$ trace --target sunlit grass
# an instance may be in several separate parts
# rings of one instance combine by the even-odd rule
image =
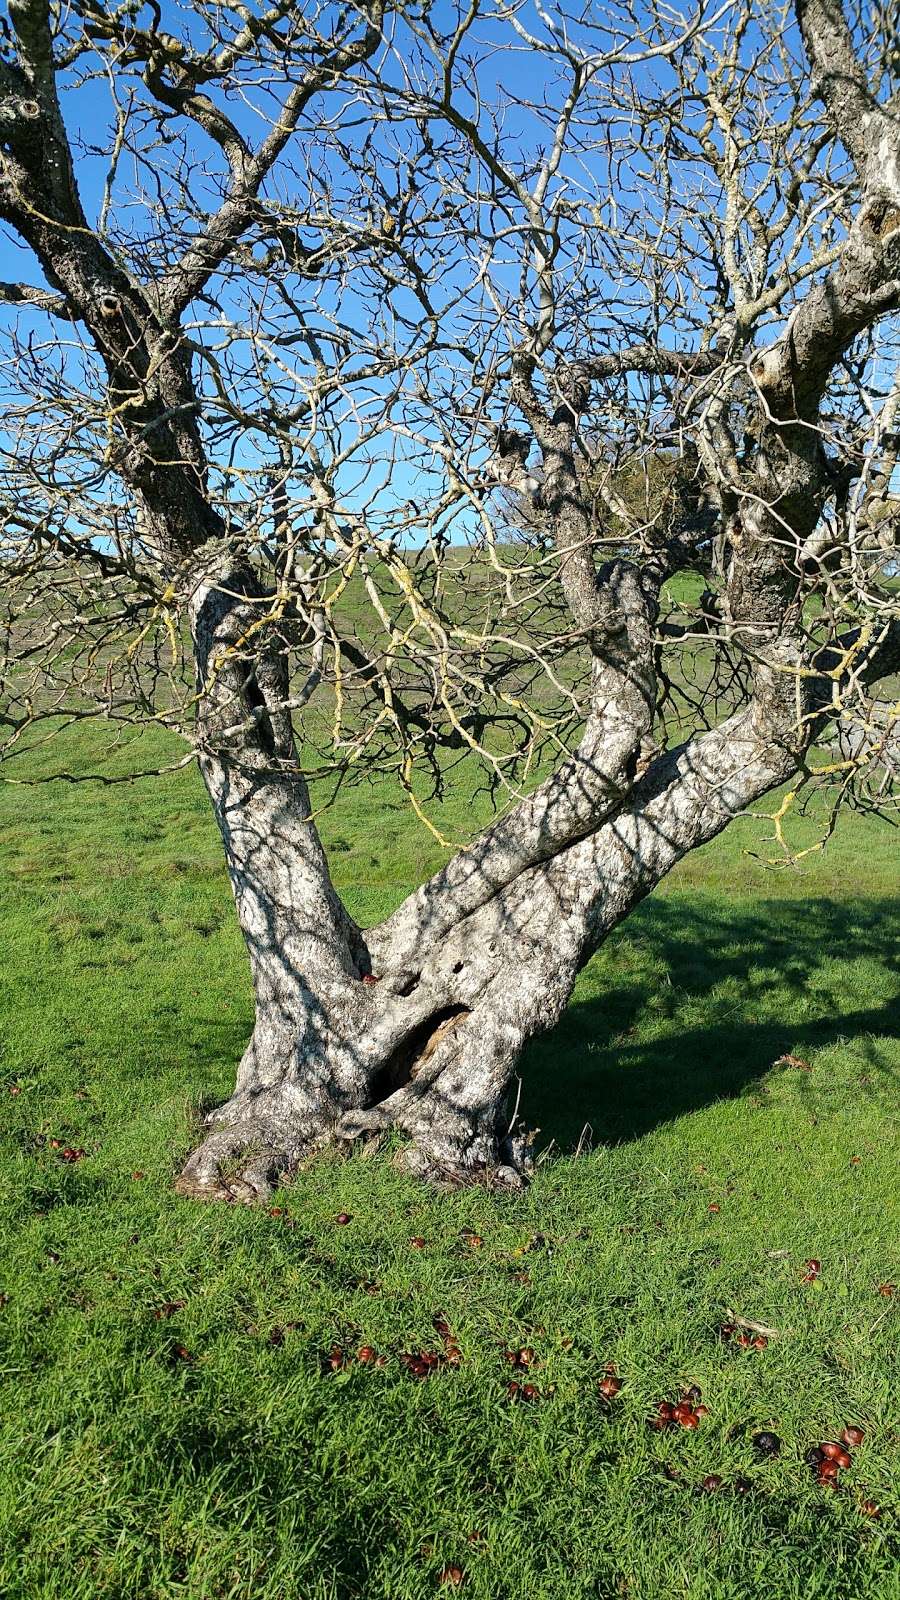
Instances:
[[[895,834],[882,823],[850,816],[826,852],[785,873],[763,870],[765,823],[749,819],[688,860],[587,967],[563,1025],[533,1048],[523,1068],[522,1111],[551,1152],[523,1197],[432,1193],[397,1173],[386,1154],[311,1166],[283,1193],[284,1216],[189,1203],[174,1196],[171,1180],[191,1141],[195,1106],[227,1095],[251,1019],[248,977],[214,829],[194,773],[150,785],[0,789],[2,1061],[0,1336],[0,1593],[51,1600],[245,1597],[249,1600],[411,1600],[441,1592],[440,1573],[459,1565],[469,1594],[491,1600],[889,1598],[900,1594],[900,1439],[895,1382],[900,1298],[879,1291],[900,1278],[897,1160],[900,992]],[[379,784],[350,791],[321,819],[338,879],[356,916],[373,921],[442,858],[398,792]],[[868,1432],[838,1495],[815,1486],[802,1451],[854,1421]],[[696,1432],[653,1433],[645,1422],[655,1402],[697,1382],[711,1413]],[[442,1347],[431,1320],[442,1310],[458,1340],[463,1362],[416,1382],[399,1353]],[[742,1351],[716,1337],[727,1308],[781,1330],[764,1351]],[[536,1403],[510,1405],[504,1348],[534,1347]],[[322,1371],[333,1343],[352,1353],[369,1343],[387,1364]],[[440,820],[459,835],[479,811],[460,781]],[[765,1426],[784,1440],[777,1460],[756,1460],[749,1434]],[[608,1413],[596,1388],[607,1361],[626,1381]],[[97,759],[84,734],[66,752],[72,771]],[[709,1472],[726,1482],[715,1495],[695,1492]],[[821,1277],[802,1283],[807,1259],[821,1260]],[[812,1070],[772,1065],[791,1052]],[[875,1521],[860,1513],[864,1498],[884,1508]]]

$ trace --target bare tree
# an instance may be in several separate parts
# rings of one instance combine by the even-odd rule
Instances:
[[[803,788],[863,799],[897,722],[882,685],[900,665],[892,478],[900,438],[894,314],[900,304],[900,116],[881,11],[848,19],[838,0],[798,0],[794,9],[727,2],[682,18],[660,0],[551,13],[516,0],[433,9],[425,4],[171,6],[11,0],[0,71],[0,213],[42,276],[5,285],[3,503],[5,769],[74,720],[100,717],[118,731],[151,719],[183,737],[213,801],[252,969],[257,1017],[234,1090],[179,1179],[185,1193],[252,1199],[322,1144],[401,1129],[412,1168],[438,1178],[520,1180],[530,1149],[506,1101],[522,1047],[561,1016],[580,967],[673,865],[790,778],[773,824],[786,860],[785,818]],[[362,770],[393,771],[421,817],[460,759],[481,766],[500,815],[376,928],[357,927],[333,886],[309,797],[309,778],[331,776],[335,795]]]

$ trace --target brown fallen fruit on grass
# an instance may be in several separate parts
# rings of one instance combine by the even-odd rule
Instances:
[[[673,1408],[673,1418],[679,1425],[691,1429],[696,1428],[699,1424],[700,1418],[694,1406],[688,1401],[682,1401]]]
[[[816,1478],[819,1483],[825,1485],[835,1485],[837,1481],[839,1472],[838,1464],[834,1461],[826,1459],[821,1462],[816,1470]]]
[[[336,1224],[343,1226],[349,1224],[352,1220],[352,1214],[345,1212],[341,1212],[336,1215],[335,1220]]]
[[[711,1493],[715,1492],[721,1488],[723,1480],[721,1476],[717,1474],[709,1474],[703,1479],[701,1487],[704,1492]]]
[[[327,1365],[330,1370],[335,1371],[341,1370],[346,1363],[347,1358],[341,1346],[335,1344],[330,1349],[325,1359]]]
[[[852,1459],[846,1447],[837,1441],[823,1441],[819,1447],[824,1460],[834,1461],[839,1468],[846,1470],[852,1463]]]
[[[182,1299],[165,1302],[154,1310],[154,1316],[155,1320],[165,1320],[177,1314],[177,1312],[184,1308],[186,1302]]]
[[[465,1582],[465,1574],[462,1568],[454,1564],[445,1567],[439,1576],[439,1583],[443,1585],[459,1587]]]
[[[411,1248],[419,1250],[424,1249],[426,1241],[422,1236],[413,1236],[409,1242]]]
[[[876,1502],[870,1499],[865,1499],[860,1504],[860,1510],[862,1514],[871,1518],[876,1519],[881,1516],[881,1508]]]
[[[884,1283],[878,1286],[878,1293],[884,1297],[888,1298],[893,1297],[896,1291],[896,1285],[892,1283]]]
[[[821,1261],[814,1259],[808,1259],[804,1264],[804,1275],[801,1281],[805,1284],[811,1283],[817,1280],[821,1273]]]
[[[856,1448],[863,1443],[865,1436],[864,1430],[860,1427],[856,1425],[849,1425],[843,1429],[841,1437],[843,1443],[850,1448]]]
[[[373,1364],[376,1359],[376,1352],[372,1346],[367,1346],[360,1347],[357,1353],[357,1359],[360,1364]]]
[[[624,1380],[617,1376],[612,1374],[607,1374],[599,1381],[599,1389],[601,1394],[605,1397],[610,1399],[616,1397],[622,1389]]]
[[[671,1402],[664,1400],[658,1403],[656,1414],[648,1420],[648,1425],[656,1431],[663,1431],[672,1426],[674,1421],[674,1408]]]

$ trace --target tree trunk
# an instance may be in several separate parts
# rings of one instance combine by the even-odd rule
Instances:
[[[796,741],[776,743],[755,706],[655,762],[619,815],[548,859],[536,862],[488,897],[466,895],[454,920],[451,890],[434,902],[420,892],[383,924],[364,935],[351,925],[332,890],[300,780],[235,771],[234,764],[205,756],[204,771],[225,841],[239,915],[249,950],[256,997],[256,1022],[232,1099],[209,1119],[213,1130],[187,1163],[178,1187],[191,1195],[249,1200],[268,1196],[274,1183],[316,1148],[397,1129],[407,1138],[402,1160],[415,1171],[438,1181],[520,1183],[531,1161],[527,1135],[510,1126],[506,1095],[522,1052],[529,1040],[556,1024],[568,1001],[578,972],[610,932],[685,854],[720,831],[733,816],[792,773],[799,759]],[[409,904],[415,907],[415,939],[411,939]]]

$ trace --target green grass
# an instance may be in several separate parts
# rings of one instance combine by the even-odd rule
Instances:
[[[746,850],[763,849],[764,824],[749,819],[685,863],[586,969],[564,1024],[532,1050],[523,1070],[522,1110],[552,1149],[524,1196],[436,1195],[397,1173],[385,1156],[319,1162],[283,1192],[284,1217],[179,1200],[171,1180],[191,1141],[195,1106],[226,1096],[251,1019],[248,979],[214,830],[193,773],[149,785],[0,789],[1,1092],[0,1201],[4,1246],[0,1276],[0,1592],[14,1600],[218,1600],[415,1600],[438,1593],[445,1565],[464,1568],[467,1594],[489,1600],[769,1600],[900,1596],[900,1418],[896,1382],[900,1301],[877,1291],[900,1276],[897,1162],[900,989],[895,835],[883,824],[851,815],[828,849],[789,873],[766,872]],[[391,789],[361,786],[322,816],[338,879],[358,917],[376,919],[441,858],[439,848]],[[839,1494],[819,1490],[801,1461],[804,1448],[853,1421],[868,1433]],[[654,1403],[696,1381],[711,1412],[697,1432],[653,1433],[645,1422]],[[463,1363],[417,1383],[398,1353],[435,1347],[438,1309],[456,1332]],[[782,1330],[764,1351],[742,1351],[715,1336],[727,1307]],[[533,1345],[538,1402],[509,1405],[503,1348]],[[322,1355],[335,1341],[351,1351],[369,1342],[387,1363],[322,1372]],[[460,783],[438,819],[455,836],[468,824],[471,799]],[[767,1426],[784,1439],[778,1460],[756,1460],[748,1435]],[[626,1381],[609,1414],[596,1387],[608,1360]],[[73,771],[97,761],[84,733],[66,751]],[[810,1072],[772,1066],[784,1051],[804,1057]],[[720,1493],[695,1493],[706,1473],[724,1476]],[[50,1138],[87,1152],[66,1165]],[[804,1261],[822,1261],[818,1282],[802,1283]],[[867,1496],[884,1508],[875,1522],[858,1509]],[[149,736],[136,755],[149,764],[157,748]]]

